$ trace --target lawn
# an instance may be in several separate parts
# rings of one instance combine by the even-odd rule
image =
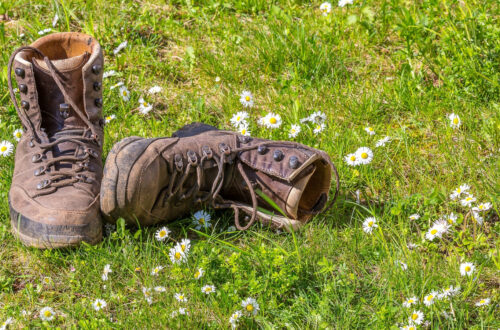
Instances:
[[[39,250],[26,248],[11,235],[7,199],[14,163],[14,154],[0,157],[0,324],[10,318],[13,327],[152,328],[231,328],[230,319],[238,309],[242,314],[234,324],[240,328],[397,328],[409,325],[412,314],[417,328],[444,328],[496,329],[500,327],[499,153],[500,147],[500,6],[497,0],[416,0],[359,0],[340,6],[332,1],[331,11],[320,11],[321,2],[283,0],[75,1],[11,0],[0,4],[0,38],[2,71],[0,77],[0,139],[16,143],[13,132],[21,126],[9,96],[7,84],[7,60],[14,49],[55,31],[81,31],[96,37],[105,51],[104,112],[108,119],[103,156],[122,138],[133,135],[148,137],[167,136],[193,120],[236,131],[230,119],[240,110],[249,114],[247,131],[253,136],[272,139],[293,140],[326,151],[338,168],[341,180],[340,195],[334,206],[291,235],[258,225],[245,232],[234,231],[232,212],[209,211],[212,225],[196,230],[192,217],[166,224],[171,231],[169,239],[159,242],[154,236],[161,227],[129,228],[120,220],[116,227],[107,226],[107,235],[100,244],[68,250]],[[169,249],[186,237],[191,245],[185,264],[172,264]],[[361,147],[369,147],[374,157],[370,163],[352,166],[346,157]],[[258,120],[270,113],[281,116],[279,128],[267,129]],[[319,110],[327,117],[321,122],[301,121]],[[244,91],[251,92],[252,107],[244,107],[239,98]],[[50,307],[54,317],[46,321],[40,314],[44,307]],[[255,298],[253,314],[241,303],[248,298]],[[290,138],[291,125],[300,125],[300,133]],[[453,195],[455,189],[468,184],[468,191]],[[97,298],[104,300],[106,307],[94,309]],[[208,284],[216,289],[208,295],[201,290]],[[128,101],[120,96],[125,87],[130,92]],[[432,235],[440,218],[448,225],[438,224],[438,235]],[[372,227],[365,220],[375,217]],[[474,210],[482,204],[486,211]]]

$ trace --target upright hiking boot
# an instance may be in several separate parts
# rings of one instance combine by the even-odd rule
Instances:
[[[24,129],[24,133],[17,146],[14,171],[9,197],[11,223],[14,234],[26,245],[41,248],[57,248],[77,245],[83,241],[94,244],[102,239],[102,222],[99,209],[99,193],[102,176],[102,144],[103,140],[102,95],[101,86],[102,80],[103,56],[99,43],[93,37],[80,33],[54,33],[39,39],[29,46],[19,48],[11,56],[8,68],[8,78],[10,94]],[[12,71],[14,71],[18,87],[18,93],[12,87]]]
[[[216,208],[232,208],[235,213],[235,226],[242,231],[249,228],[257,219],[276,228],[296,229],[326,208],[333,172],[336,176],[337,184],[334,200],[338,192],[338,174],[326,153],[297,143],[252,138],[232,132],[219,130],[211,126],[195,123],[184,127],[169,138],[146,139],[137,137],[126,138],[113,147],[106,161],[101,189],[101,209],[107,221],[113,222],[121,216],[130,224],[151,225],[180,218],[192,212],[208,206]],[[240,213],[245,213],[246,224],[240,223]]]

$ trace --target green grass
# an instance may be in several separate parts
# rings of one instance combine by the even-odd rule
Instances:
[[[189,218],[168,224],[176,241],[189,236],[192,246],[187,265],[173,266],[167,255],[174,242],[160,243],[153,238],[157,228],[134,229],[120,226],[100,244],[66,251],[46,251],[25,248],[11,235],[7,199],[13,168],[13,155],[0,158],[0,257],[0,323],[12,316],[17,327],[150,328],[229,328],[229,318],[247,296],[256,298],[261,307],[257,315],[241,319],[240,328],[394,328],[405,325],[412,310],[402,307],[403,300],[414,295],[421,299],[428,293],[450,285],[461,286],[460,294],[427,307],[420,303],[414,308],[423,311],[429,328],[499,328],[499,218],[500,82],[499,6],[496,0],[357,1],[340,9],[334,2],[332,12],[324,18],[319,11],[320,2],[248,0],[156,1],[152,3],[127,1],[10,1],[1,4],[0,38],[2,71],[0,77],[0,139],[14,142],[12,132],[21,126],[8,96],[6,63],[13,49],[38,39],[38,31],[50,26],[56,11],[61,19],[54,31],[82,31],[98,38],[106,54],[105,70],[116,70],[119,74],[104,80],[104,114],[118,117],[106,126],[105,156],[114,143],[127,136],[167,136],[185,124],[198,120],[229,130],[231,115],[242,109],[238,96],[243,89],[253,92],[256,106],[249,110],[252,136],[288,140],[287,128],[318,109],[327,114],[326,130],[316,136],[306,124],[296,141],[327,151],[340,171],[341,195],[332,210],[316,217],[296,234],[277,233],[258,224],[245,232],[225,232],[232,223],[232,212],[211,212],[215,226],[206,232],[194,231]],[[472,221],[467,209],[449,198],[452,189],[467,182],[478,200],[494,204],[481,227]],[[434,220],[453,211],[459,220],[442,240],[427,241],[424,235]],[[375,150],[372,164],[350,168],[342,158],[363,145]],[[269,131],[257,125],[258,118],[271,111],[282,115],[282,128]],[[111,86],[122,80],[132,93],[130,101],[125,103]],[[166,292],[153,294],[153,304],[148,306],[141,289],[160,285],[166,287]],[[380,224],[371,236],[362,231],[362,221],[372,214]],[[477,265],[473,277],[461,277],[458,267],[467,260]],[[57,312],[54,321],[42,322],[38,312],[47,305]],[[137,111],[141,95],[155,107],[146,117]],[[451,129],[447,115],[454,112],[463,120],[460,129]],[[91,304],[99,297],[107,302],[106,309],[96,312]],[[204,284],[215,284],[217,293],[207,296],[200,291]],[[393,140],[386,147],[375,148],[375,142],[388,134]],[[185,292],[189,302],[181,304],[174,299],[174,292]],[[100,279],[106,263],[113,268],[106,283]],[[129,46],[114,57],[112,50],[126,39]],[[181,306],[186,306],[190,315],[170,317]],[[164,89],[153,97],[145,92],[156,84]],[[156,265],[166,266],[156,278],[149,273]],[[490,305],[476,308],[475,302],[489,296]],[[207,273],[197,281],[192,275],[201,266]],[[370,137],[363,129],[370,124],[377,133]],[[407,218],[415,212],[422,216],[414,222]],[[41,285],[44,277],[52,279],[50,285]],[[409,242],[419,245],[413,250],[406,248]],[[455,315],[451,318],[443,317],[443,311]],[[397,262],[408,264],[405,272]]]

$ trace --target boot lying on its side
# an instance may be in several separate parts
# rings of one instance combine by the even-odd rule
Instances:
[[[101,189],[101,209],[106,219],[112,222],[121,217],[131,224],[151,225],[180,218],[207,205],[217,208],[232,208],[235,212],[235,226],[241,230],[247,229],[258,219],[277,228],[295,229],[326,208],[333,170],[336,176],[338,192],[338,174],[326,153],[297,143],[250,138],[233,132],[219,130],[211,126],[197,123],[185,126],[171,137],[147,139],[136,137],[126,138],[113,147],[106,161]],[[240,213],[247,214],[250,218],[246,224],[240,223]],[[272,200],[284,214],[280,214],[266,199]]]

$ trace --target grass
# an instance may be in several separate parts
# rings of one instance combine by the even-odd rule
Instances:
[[[119,73],[104,80],[104,115],[117,115],[106,127],[105,156],[115,142],[132,134],[146,137],[167,136],[186,123],[200,121],[231,130],[230,117],[242,108],[238,96],[243,89],[253,92],[256,106],[249,110],[252,136],[288,140],[288,127],[317,110],[327,113],[326,130],[314,135],[312,126],[304,125],[296,141],[327,151],[340,171],[341,194],[333,209],[317,217],[294,235],[281,233],[257,225],[245,232],[226,232],[232,221],[232,212],[211,212],[214,226],[206,231],[195,231],[189,218],[169,224],[173,239],[164,244],[153,239],[156,228],[127,228],[121,224],[101,244],[69,250],[36,250],[23,247],[10,233],[7,199],[14,162],[13,154],[0,160],[0,256],[0,323],[12,316],[15,327],[150,328],[230,328],[229,318],[247,296],[255,298],[261,307],[256,316],[244,316],[238,325],[242,328],[395,328],[406,325],[412,308],[423,311],[427,328],[498,328],[499,270],[499,169],[500,93],[498,2],[493,0],[357,1],[341,9],[334,4],[329,16],[321,16],[319,2],[247,0],[151,1],[14,1],[0,3],[0,38],[2,71],[0,77],[0,139],[14,142],[12,132],[21,126],[8,95],[6,66],[9,55],[16,48],[36,40],[39,31],[50,26],[55,13],[61,18],[53,31],[82,31],[98,38],[106,54],[105,69]],[[493,203],[482,226],[472,221],[469,210],[448,196],[461,183],[471,184],[471,193],[480,201]],[[462,289],[453,299],[442,299],[427,307],[421,303],[409,309],[402,306],[404,300],[414,295],[421,301],[426,294],[452,284]],[[459,219],[444,239],[426,240],[424,235],[436,219],[453,211]],[[187,263],[180,266],[170,264],[168,250],[183,237],[191,238],[192,248]],[[374,149],[374,159],[370,165],[349,167],[343,157],[362,145]],[[271,111],[282,115],[282,128],[269,131],[257,125],[258,118]],[[166,292],[153,294],[153,305],[146,302],[141,287],[166,286]],[[131,90],[131,100],[125,103],[111,86],[121,81]],[[367,216],[376,216],[379,227],[370,235],[362,231],[362,223]],[[459,266],[467,260],[477,266],[472,276],[460,276]],[[40,308],[51,306],[57,314],[50,322],[39,319]],[[155,108],[145,117],[138,110],[141,95]],[[447,115],[454,112],[463,120],[459,129],[451,129]],[[95,312],[91,305],[98,298],[106,300],[107,308]],[[216,292],[208,297],[200,291],[204,284],[215,284]],[[393,140],[384,147],[375,148],[375,142],[387,134]],[[108,282],[100,279],[105,264],[112,265]],[[184,305],[190,315],[171,317],[171,313]],[[145,92],[155,84],[164,88],[160,94],[150,95]],[[182,291],[188,298],[188,303],[178,303],[173,296]],[[127,39],[129,45],[115,56],[112,50]],[[192,276],[200,266],[207,272],[199,281]],[[158,277],[150,275],[152,267],[165,265]],[[487,296],[492,302],[480,308],[474,304]],[[363,131],[367,125],[374,127],[374,137]],[[419,220],[408,220],[413,213],[422,215]],[[408,264],[405,271],[398,262]],[[418,246],[409,250],[409,242]]]

